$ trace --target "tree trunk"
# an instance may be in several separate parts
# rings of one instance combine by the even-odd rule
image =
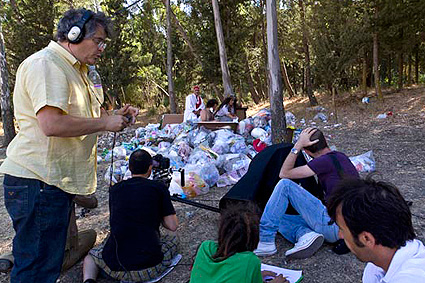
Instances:
[[[168,85],[168,89],[170,105],[170,109],[172,114],[176,114],[176,99],[175,95],[173,77],[172,71],[173,63],[172,42],[171,35],[172,37],[171,18],[171,9],[170,0],[166,0],[166,7],[167,29],[167,69]]]
[[[305,11],[304,0],[299,0],[300,12],[301,13],[302,33],[303,48],[305,59],[305,71],[306,89],[309,100],[311,106],[315,106],[318,105],[317,99],[315,97],[313,93],[312,85],[311,80],[311,75],[310,58],[308,40],[307,32],[307,28],[305,22]]]
[[[412,81],[412,70],[411,66],[412,68],[411,63],[412,63],[411,60],[412,59],[410,53],[408,56],[408,68],[407,81],[407,85],[411,85]]]
[[[392,59],[391,52],[388,56],[389,65],[388,70],[388,83],[391,87],[392,81]]]
[[[381,89],[380,81],[379,68],[378,46],[378,33],[374,31],[373,38],[373,59],[374,75],[375,89],[375,93],[379,100],[383,102],[383,95]]]
[[[336,95],[337,91],[335,87],[336,86],[332,86],[331,92],[332,94],[332,102],[334,110],[335,123],[338,123],[337,104],[336,106]]]
[[[1,93],[0,97],[1,113],[3,124],[4,135],[5,137],[3,146],[7,146],[12,140],[16,134],[15,130],[13,117],[13,113],[10,101],[11,97],[10,96],[10,91],[8,81],[8,73],[4,42],[1,23],[0,24],[0,67],[1,71],[0,82],[0,87]]]
[[[259,90],[259,94],[260,94],[262,99],[266,99],[267,95],[266,96],[265,90],[263,86],[263,85],[260,74],[257,72],[255,74],[256,76],[255,77],[258,87],[257,89]]]
[[[287,70],[284,62],[282,62],[281,66],[281,70],[283,78],[284,83],[287,90],[290,98],[292,98],[294,95],[294,91],[288,77]]]
[[[246,75],[248,82],[249,87],[251,96],[255,103],[258,104],[260,101],[259,96],[256,89],[255,90],[254,84],[251,73],[248,61],[246,54],[245,55],[245,61],[246,71]]]
[[[403,53],[401,52],[399,52],[398,57],[398,80],[397,89],[400,90],[403,88]]]
[[[266,3],[267,27],[267,36],[268,58],[269,80],[269,94],[271,113],[271,119],[272,139],[273,145],[284,141],[286,134],[286,125],[283,101],[282,76],[280,70],[280,62],[278,50],[277,21],[276,0],[267,0]]]
[[[221,68],[222,70],[222,77],[224,92],[224,97],[233,96],[234,94],[230,78],[230,73],[228,68],[227,57],[225,46],[224,37],[222,29],[220,14],[219,9],[218,0],[212,0],[213,11],[214,15],[214,19],[219,51]]]
[[[173,19],[174,23],[176,26],[177,30],[181,35],[188,46],[192,54],[195,58],[197,62],[201,67],[203,70],[203,64],[201,59],[190,40],[185,30],[180,23],[176,16],[173,12],[174,11],[170,10],[170,15]],[[217,96],[222,100],[224,99],[223,95],[222,94],[218,89],[214,82],[209,83],[212,87]],[[163,0],[164,5],[166,6],[166,1],[168,0]]]
[[[366,51],[364,51],[364,55],[362,59],[362,86],[363,96],[367,96],[367,56]]]
[[[264,72],[261,81],[265,80],[264,94],[264,98],[267,98],[267,94],[269,93],[269,88],[268,67],[268,56],[266,38],[266,28],[265,24],[264,13],[261,13],[261,26],[262,34],[261,36],[264,55],[265,58],[264,63]],[[265,0],[260,0],[260,4],[264,12],[266,5]]]
[[[419,47],[420,46],[416,45],[415,56],[415,83],[418,84],[419,84]]]

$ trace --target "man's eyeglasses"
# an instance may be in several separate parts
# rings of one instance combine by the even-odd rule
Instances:
[[[92,38],[92,40],[96,45],[97,43],[98,49],[102,49],[102,50],[106,49],[107,44],[105,43],[104,39],[100,38]]]

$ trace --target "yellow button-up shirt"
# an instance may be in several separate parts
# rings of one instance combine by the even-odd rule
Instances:
[[[57,43],[52,41],[47,47],[27,58],[19,67],[17,73],[13,99],[14,105],[14,114],[19,126],[19,131],[17,135],[8,146],[6,159],[0,168],[0,172],[18,177],[37,179],[59,188],[68,193],[85,195],[93,193],[96,187],[96,154],[97,134],[92,134],[76,137],[47,137],[40,128],[36,115],[39,110],[45,106],[51,106],[61,109],[66,114],[81,117],[95,118],[100,117],[100,106],[103,101],[102,95],[96,93],[93,85],[87,77],[87,66],[81,63],[71,54]]]

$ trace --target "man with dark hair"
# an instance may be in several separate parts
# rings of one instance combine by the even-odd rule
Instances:
[[[218,105],[218,101],[215,99],[211,99],[207,101],[206,108],[202,109],[200,113],[200,117],[201,121],[213,121],[214,119],[214,113]]]
[[[288,259],[305,258],[312,256],[321,246],[325,240],[332,243],[338,241],[338,225],[327,225],[330,219],[323,203],[291,179],[299,179],[317,175],[320,184],[324,190],[326,201],[336,185],[344,177],[359,178],[358,173],[347,156],[342,153],[330,149],[322,132],[314,128],[307,128],[302,131],[298,140],[285,160],[281,168],[279,177],[284,179],[279,181],[267,203],[260,221],[260,241],[258,248],[254,251],[257,255],[264,256],[276,253],[275,238],[276,232],[281,233],[286,239],[295,244],[294,248],[286,251],[285,255]],[[306,165],[294,168],[296,159],[301,149],[314,159]],[[295,208],[299,215],[289,215],[285,213],[289,203]]]
[[[24,60],[17,70],[13,99],[14,112],[20,131],[8,146],[6,159],[0,168],[0,172],[5,174],[4,181],[5,206],[13,222],[13,226],[16,233],[13,241],[13,254],[15,261],[11,274],[11,282],[54,283],[59,276],[64,255],[67,229],[71,212],[72,200],[75,195],[88,195],[94,193],[96,186],[96,157],[97,133],[103,131],[119,131],[133,122],[139,110],[128,106],[117,111],[116,115],[108,115],[101,107],[103,96],[98,93],[87,75],[87,65],[95,64],[106,47],[105,41],[110,33],[110,22],[104,14],[81,9],[73,9],[66,12],[58,25],[58,42],[52,41],[47,47]]]
[[[329,199],[327,205],[329,216],[339,227],[339,237],[343,238],[348,247],[361,262],[368,262],[363,275],[363,282],[375,283],[425,282],[425,248],[422,242],[416,239],[412,223],[409,207],[397,188],[389,183],[375,181],[371,179],[359,180],[349,180],[341,182]]]
[[[161,223],[164,228],[173,232],[177,230],[178,220],[167,189],[163,183],[147,179],[151,175],[152,167],[152,157],[144,150],[137,150],[130,155],[129,165],[132,177],[113,186],[110,190],[109,200],[110,212],[110,235],[100,247],[92,249],[84,261],[83,279],[85,283],[94,283],[100,268],[113,279],[129,282],[143,282],[158,278],[171,264],[172,260],[178,253],[177,245],[178,243],[176,235],[168,235],[160,236],[159,227]]]

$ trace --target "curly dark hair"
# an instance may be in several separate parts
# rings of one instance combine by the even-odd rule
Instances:
[[[364,231],[371,233],[375,239],[376,243],[389,248],[398,248],[405,245],[406,241],[415,239],[415,234],[412,223],[410,210],[407,203],[397,188],[393,185],[386,182],[373,180],[369,175],[365,180],[359,179],[347,179],[342,181],[336,188],[328,200],[327,207],[328,213],[332,220],[335,221],[337,209],[341,206],[341,213],[348,228],[353,236],[354,240],[358,246],[361,246],[357,236]]]
[[[217,251],[213,256],[214,259],[221,261],[226,259],[237,253],[247,251],[252,251],[257,247],[259,240],[259,228],[260,212],[257,206],[252,203],[241,203],[236,205],[228,206],[221,214],[218,235],[218,247]]]
[[[67,35],[72,26],[79,22],[83,15],[86,10],[84,9],[69,9],[60,20],[58,24],[57,29],[56,37],[60,43],[67,40]],[[112,24],[110,18],[106,16],[103,12],[96,12],[98,13],[91,12],[93,13],[92,17],[88,20],[84,26],[84,38],[91,38],[96,32],[97,27],[99,26],[103,27],[107,37],[111,37],[112,33]]]

